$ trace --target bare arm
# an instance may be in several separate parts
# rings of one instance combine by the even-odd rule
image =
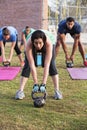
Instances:
[[[4,44],[3,46],[3,41],[0,41],[1,50],[2,54],[3,61],[6,61],[5,53]]]
[[[22,36],[21,36],[24,44],[24,48],[26,48],[26,40],[25,35],[22,31]]]
[[[32,48],[31,39],[29,39],[27,44],[26,47],[26,55],[30,66],[31,72],[33,78],[34,84],[37,84],[38,83],[37,74],[36,67],[34,61],[33,55],[32,52]]]
[[[77,49],[80,39],[80,34],[75,34],[74,38],[74,42],[72,51],[71,56],[71,60],[73,60],[73,57]]]
[[[69,58],[67,46],[65,42],[65,34],[59,34],[60,39],[62,46],[63,49],[65,54],[66,59],[69,60]]]
[[[8,61],[11,62],[13,54],[14,49],[16,42],[12,42],[11,45],[11,47],[9,55]]]
[[[51,41],[47,39],[46,48],[46,53],[44,65],[44,70],[42,82],[44,84],[46,84],[48,75],[49,73],[49,68],[52,56],[52,45]]]

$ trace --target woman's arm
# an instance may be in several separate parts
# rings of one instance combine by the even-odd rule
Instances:
[[[3,62],[6,61],[5,52],[3,41],[0,41],[0,44],[2,55]]]
[[[32,52],[32,48],[31,39],[29,39],[27,44],[26,47],[26,54],[29,64],[31,71],[32,76],[33,78],[34,84],[38,84],[37,73],[35,65],[33,56]]]
[[[42,83],[45,84],[46,84],[48,75],[49,73],[49,69],[52,56],[52,45],[51,41],[47,38],[46,45],[46,53],[44,65],[44,69]]]

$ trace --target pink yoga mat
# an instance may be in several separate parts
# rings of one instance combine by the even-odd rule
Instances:
[[[12,80],[16,77],[20,70],[20,67],[0,67],[0,80]]]
[[[72,79],[78,79],[87,80],[87,68],[67,68],[68,71]]]

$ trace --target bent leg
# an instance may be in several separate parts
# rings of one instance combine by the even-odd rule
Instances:
[[[18,91],[16,92],[15,99],[23,99],[25,96],[23,91],[28,79],[30,75],[30,69],[27,58],[25,55],[25,64],[22,70],[20,81],[20,86]]]
[[[16,43],[14,49],[20,61],[22,68],[24,66],[24,62],[23,61],[21,52],[18,46],[18,37],[17,35]]]
[[[59,78],[56,66],[55,61],[55,54],[54,56],[55,52],[54,45],[53,47],[53,54],[52,59],[50,64],[49,73],[52,78],[52,79],[54,86],[55,95],[55,99],[62,99],[62,95],[59,91]]]

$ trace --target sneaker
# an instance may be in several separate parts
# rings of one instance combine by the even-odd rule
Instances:
[[[63,98],[63,97],[61,93],[62,92],[56,91],[54,96],[55,100],[58,100],[59,98],[59,100]]]
[[[33,90],[31,91],[35,92],[38,92],[39,90],[39,86],[40,85],[36,84],[33,86]]]
[[[15,99],[23,99],[25,96],[24,92],[20,90],[18,90],[15,96]]]

